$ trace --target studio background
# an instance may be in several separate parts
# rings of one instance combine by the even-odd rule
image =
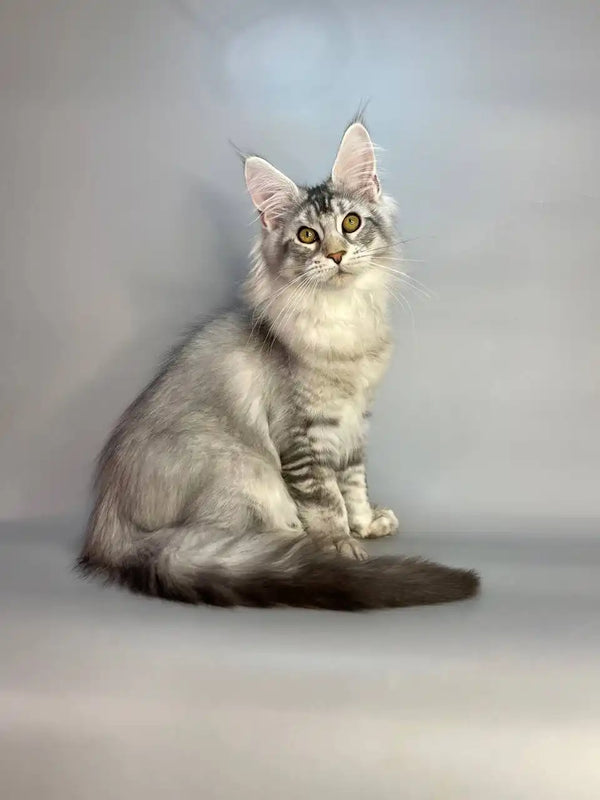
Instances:
[[[0,770],[3,799],[13,800],[180,800],[320,800],[596,800],[600,797],[598,664],[600,659],[600,497],[598,475],[600,447],[600,4],[584,0],[274,2],[270,0],[0,0]],[[247,271],[254,216],[231,140],[239,147],[262,154],[297,181],[318,182],[329,173],[344,127],[361,101],[371,98],[366,117],[379,150],[381,183],[398,200],[407,269],[430,290],[431,300],[408,288],[393,313],[397,348],[374,410],[369,451],[371,495],[399,514],[402,536],[369,544],[371,553],[406,553],[481,572],[481,596],[461,603],[357,614],[282,608],[229,610],[156,601],[80,579],[71,569],[81,536],[95,456],[121,412],[151,378],[162,356],[191,322],[232,302]]]
[[[239,162],[229,142],[260,153],[299,182],[316,182],[329,173],[343,128],[361,100],[371,98],[366,118],[379,152],[383,188],[398,200],[408,271],[430,289],[431,299],[404,288],[411,309],[395,308],[396,354],[375,408],[369,454],[373,494],[395,508],[409,529],[496,531],[508,525],[543,530],[565,520],[584,528],[600,516],[599,248],[600,18],[597,4],[585,2],[428,3],[307,3],[114,0],[108,2],[5,0],[0,5],[0,193],[2,449],[0,460],[0,516],[12,520],[83,513],[95,455],[121,411],[151,377],[161,357],[189,322],[232,301],[247,269],[247,253],[256,229]]]

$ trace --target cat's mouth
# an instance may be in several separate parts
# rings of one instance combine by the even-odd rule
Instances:
[[[336,272],[328,279],[328,283],[334,286],[339,287],[346,286],[356,277],[356,273],[348,271],[341,266],[339,266]]]

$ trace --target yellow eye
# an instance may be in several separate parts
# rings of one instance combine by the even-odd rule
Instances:
[[[361,219],[358,214],[354,213],[350,213],[345,216],[342,222],[342,226],[343,230],[347,233],[351,233],[356,231],[360,227],[361,223]]]
[[[318,241],[319,237],[317,233],[314,229],[307,227],[301,227],[298,231],[297,236],[300,241],[305,244],[310,244],[314,243]]]

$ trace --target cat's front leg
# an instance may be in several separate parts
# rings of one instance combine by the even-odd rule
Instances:
[[[346,508],[350,531],[355,536],[359,538],[378,538],[396,533],[398,526],[398,521],[393,511],[387,509],[372,507],[369,501],[366,477],[365,463],[361,459],[356,462],[337,472],[338,483]]]
[[[345,556],[362,560],[368,558],[365,549],[351,536],[345,504],[337,480],[336,473],[333,468],[310,461],[299,468],[283,468],[282,472],[290,493],[296,504],[299,517],[307,534],[315,539],[324,550],[334,550]]]

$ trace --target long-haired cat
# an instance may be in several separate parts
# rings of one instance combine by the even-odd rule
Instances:
[[[381,193],[372,141],[360,119],[346,129],[329,179],[314,188],[299,186],[263,159],[253,156],[245,159],[245,177],[250,196],[260,216],[261,230],[246,288],[244,310],[226,314],[192,332],[162,370],[123,415],[100,456],[96,484],[96,499],[79,564],[81,569],[147,594],[190,603],[260,606],[284,605],[352,610],[436,603],[469,597],[478,590],[477,574],[417,559],[391,556],[369,559],[361,541],[394,533],[398,524],[392,511],[372,506],[368,498],[364,461],[366,419],[373,393],[387,365],[391,346],[387,310],[394,238],[392,202]]]

